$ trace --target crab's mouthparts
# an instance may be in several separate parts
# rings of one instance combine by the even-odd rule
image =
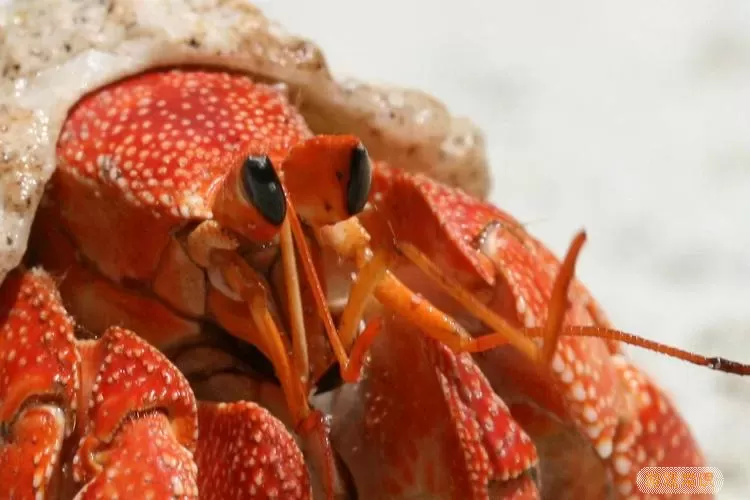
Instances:
[[[236,292],[232,290],[226,281],[220,269],[213,267],[207,269],[207,276],[210,284],[217,290],[230,299],[237,302],[242,301],[242,297]]]

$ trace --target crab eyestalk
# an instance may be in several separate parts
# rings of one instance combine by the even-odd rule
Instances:
[[[269,241],[277,235],[286,217],[286,200],[281,182],[269,155],[249,155],[234,165],[220,182],[213,206],[214,219],[223,227],[231,230],[253,242]]]
[[[364,208],[368,200],[371,187],[373,166],[366,149],[357,137],[349,135],[320,135],[307,140],[292,148],[282,164],[283,181],[291,201],[300,217],[311,226],[320,227],[337,223],[359,214]]]

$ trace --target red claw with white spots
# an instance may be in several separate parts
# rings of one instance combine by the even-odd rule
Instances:
[[[315,135],[281,88],[239,74],[195,69],[164,69],[133,76],[88,94],[70,111],[57,145],[58,164],[34,223],[28,259],[58,276],[59,294],[44,271],[19,272],[3,284],[3,336],[0,340],[0,451],[0,492],[62,496],[81,488],[80,497],[129,495],[134,488],[156,497],[253,498],[601,498],[639,498],[634,478],[643,465],[702,465],[702,456],[687,427],[665,396],[625,359],[604,314],[573,274],[584,235],[577,236],[562,263],[502,210],[419,175],[409,175],[370,158],[362,142],[350,135]],[[99,339],[78,341],[63,304],[78,324]],[[281,395],[270,401],[257,388],[256,375]],[[169,354],[188,375],[189,381],[155,348]],[[340,379],[332,387],[328,375],[337,363]],[[211,401],[196,405],[193,389]],[[199,357],[180,361],[192,349]],[[263,376],[263,357],[271,366]]]
[[[52,279],[41,270],[15,271],[7,277],[0,291],[0,332],[0,422],[3,434],[0,444],[0,498],[66,498],[77,494],[77,498],[127,497],[136,494],[145,498],[197,498],[196,467],[192,457],[197,427],[195,400],[186,380],[161,353],[130,332],[113,328],[97,340],[77,340],[74,334],[74,323],[65,311]]]
[[[160,352],[130,331],[112,326],[97,340],[77,340],[74,321],[65,311],[53,279],[41,269],[11,273],[0,289],[0,384],[0,498],[137,498],[156,499],[221,498],[311,498],[310,481],[302,454],[286,428],[266,410],[253,403],[216,404],[202,403],[199,408],[186,377]]]

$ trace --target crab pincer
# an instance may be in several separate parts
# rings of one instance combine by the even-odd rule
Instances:
[[[109,329],[99,340],[77,340],[74,334],[74,323],[64,309],[53,279],[42,270],[16,270],[7,277],[0,291],[1,330],[0,345],[0,416],[4,437],[0,446],[0,495],[4,498],[53,498],[77,494],[76,498],[89,498],[139,495],[197,498],[196,467],[193,457],[197,434],[196,403],[187,381],[160,352],[132,333],[119,328]]]

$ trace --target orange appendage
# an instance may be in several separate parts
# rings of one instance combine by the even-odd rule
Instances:
[[[394,236],[398,241],[411,243],[430,258],[437,266],[448,271],[464,285],[473,286],[478,282],[490,285],[494,284],[495,272],[490,263],[475,249],[475,240],[490,220],[497,215],[495,207],[484,204],[462,192],[438,183],[421,174],[410,175],[379,164],[373,173],[373,192],[371,199],[376,212],[374,217],[386,219],[391,234],[386,234],[375,224],[363,223],[376,239],[390,239]]]
[[[565,327],[560,335],[575,337],[585,337],[605,339],[611,341],[621,342],[642,348],[714,370],[737,375],[746,376],[750,375],[750,365],[720,357],[710,357],[694,353],[654,341],[632,334],[609,328],[579,326]],[[530,334],[539,336],[539,330],[532,330]]]

